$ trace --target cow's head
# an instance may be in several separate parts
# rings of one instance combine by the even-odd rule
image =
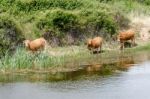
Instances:
[[[25,40],[22,42],[26,45],[24,46],[28,48],[29,47],[29,43],[32,41],[29,40]]]
[[[120,35],[117,36],[117,41],[120,42]]]
[[[92,45],[91,47],[92,39],[88,39],[87,42],[87,47],[90,51],[92,48],[91,49]]]

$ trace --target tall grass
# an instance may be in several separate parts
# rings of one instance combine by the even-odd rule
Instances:
[[[78,51],[69,53],[66,52],[68,51],[64,51],[64,54],[60,55],[59,54],[57,55],[51,54],[48,52],[42,52],[34,53],[26,51],[24,48],[20,48],[20,46],[13,55],[10,55],[8,52],[0,61],[0,70],[7,70],[5,71],[13,70],[11,71],[16,70],[24,69],[27,70],[25,69],[33,70],[31,69],[36,70],[44,70],[48,69],[52,67],[58,67],[56,66],[62,67],[67,65],[67,63],[72,62],[75,60],[79,60],[84,58],[89,55],[87,52],[83,52],[82,50],[82,52]]]
[[[115,57],[121,56],[117,53],[119,52],[115,50],[108,51],[106,48],[105,51],[102,53],[97,55],[93,55],[88,51],[84,49],[86,48],[80,47],[82,48],[77,47],[69,48],[63,47],[65,48],[59,47],[61,48],[54,48],[49,51],[40,52],[34,53],[30,52],[25,49],[21,47],[18,47],[16,51],[12,54],[7,53],[4,57],[0,59],[0,72],[14,72],[22,70],[41,71],[52,71],[53,67],[54,68],[60,69],[60,71],[65,68],[66,69],[81,68],[81,65],[92,64],[98,64],[99,62],[104,63],[110,63],[115,60],[116,61]],[[120,51],[120,55],[121,54],[125,53],[124,57],[125,56],[131,55],[136,52],[146,51],[150,49],[149,43],[148,45],[140,46],[130,49],[124,49],[126,50],[121,53]],[[52,52],[54,53],[51,53]]]

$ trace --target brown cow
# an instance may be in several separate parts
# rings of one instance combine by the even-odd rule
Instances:
[[[41,38],[36,39],[32,41],[28,40],[25,40],[24,43],[26,47],[27,48],[32,51],[35,52],[33,51],[38,51],[40,49],[44,49],[46,45],[46,40],[45,39],[41,37]]]
[[[134,31],[130,29],[131,30],[128,30],[124,32],[120,32],[118,36],[117,35],[117,39],[121,44],[120,50],[121,48],[121,50],[124,49],[124,43],[129,40],[131,40],[132,47],[135,43],[135,32]]]
[[[101,51],[101,50],[103,39],[100,37],[96,37],[92,39],[89,39],[87,42],[87,46],[89,50],[97,50],[96,51],[97,52]],[[93,51],[93,52],[94,52],[94,51]]]

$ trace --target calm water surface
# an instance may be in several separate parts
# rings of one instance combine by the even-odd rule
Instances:
[[[133,57],[128,57],[123,59],[119,58],[121,59],[116,63],[112,64],[94,65],[87,66],[84,68],[80,70],[71,72],[64,73],[50,74],[44,74],[14,75],[1,75],[0,82],[0,99],[150,99],[150,55],[147,53],[143,54],[143,53]]]

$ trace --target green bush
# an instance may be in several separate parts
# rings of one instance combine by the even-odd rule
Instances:
[[[150,5],[150,1],[149,0],[145,0],[144,2],[146,5]]]
[[[17,0],[16,3],[19,10],[25,11],[29,12],[30,11],[42,10],[52,8],[59,8],[71,10],[81,7],[83,5],[81,1],[79,0],[28,0],[30,1],[26,0]]]
[[[106,2],[116,1],[114,0],[98,0],[98,1],[108,3]]]
[[[50,12],[46,14],[45,18],[44,18],[40,20],[39,21],[37,24],[38,28],[42,29],[43,28],[48,28],[46,27],[50,28],[53,27],[54,29],[58,29],[62,31],[66,31],[69,30],[69,29],[74,27],[77,23],[77,16],[69,12],[61,10],[57,10]]]
[[[149,5],[150,5],[150,0],[134,0],[144,4]]]
[[[96,11],[86,9],[82,10],[77,11],[79,12],[73,13],[71,11],[67,11],[58,9],[59,10],[53,10],[49,12],[45,15],[45,17],[40,18],[37,23],[37,27],[42,30],[45,30],[50,29],[56,32],[49,32],[52,33],[51,36],[59,37],[63,37],[69,35],[70,35],[75,39],[80,39],[80,42],[82,38],[83,40],[85,36],[91,35],[104,36],[102,37],[109,36],[109,37],[114,34],[115,34],[119,26],[119,24],[117,20],[115,19],[114,15],[108,12],[99,10],[94,10]],[[50,34],[45,34],[48,35]],[[50,37],[49,39],[51,39]],[[60,39],[61,41],[61,38]]]
[[[6,17],[8,16],[3,17],[5,16],[0,16],[0,42],[1,40],[0,45],[0,56],[4,55],[6,53],[4,52],[11,51],[15,50],[16,46],[20,44],[24,38],[22,34],[21,30],[13,20],[13,19]]]
[[[45,35],[49,35],[49,39],[53,39],[57,42],[62,42],[65,44],[67,41],[68,43],[67,38],[72,39],[73,42],[84,41],[86,37],[97,36],[102,36],[105,38],[109,37],[117,32],[118,29],[127,27],[129,22],[127,14],[128,13],[136,9],[137,12],[137,7],[139,7],[139,5],[142,5],[139,11],[144,10],[143,12],[145,11],[143,7],[143,3],[148,1],[146,0],[142,2],[141,0],[92,0],[94,1],[88,0],[0,0],[0,13],[7,14],[15,19],[23,28],[19,30],[23,31],[23,32],[27,39],[34,39],[44,34]],[[6,32],[6,29],[2,28],[1,27],[0,32]],[[47,32],[48,34],[45,33],[45,30],[49,30],[54,32]],[[6,35],[1,35],[1,39],[2,38]],[[68,37],[68,35],[70,36],[72,37]],[[10,20],[12,19],[7,18]],[[148,8],[147,11],[149,11]],[[16,25],[13,26],[16,27]]]
[[[84,26],[85,25],[86,27],[89,26],[91,27],[89,28],[94,27],[91,29],[95,29],[93,30],[99,33],[99,34],[103,36],[102,34],[106,34],[107,33],[109,35],[114,35],[112,34],[116,33],[116,31],[118,28],[118,24],[117,24],[115,19],[114,21],[114,18],[112,14],[105,11],[97,10],[95,11],[89,10],[85,11],[82,11],[81,13],[81,17],[83,18],[80,18],[85,20]]]
[[[129,27],[130,20],[126,17],[128,16],[126,16],[121,12],[115,12],[114,15],[113,15],[115,20],[119,27],[119,29],[124,29]]]

